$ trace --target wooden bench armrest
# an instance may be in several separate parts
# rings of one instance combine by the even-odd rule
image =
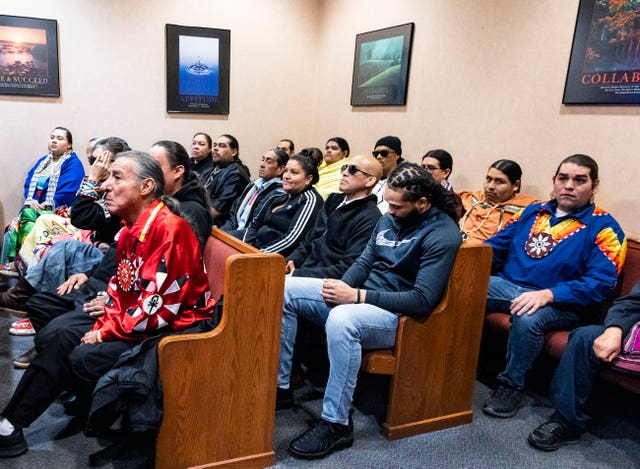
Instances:
[[[283,295],[285,262],[283,256],[259,252],[232,238],[230,246],[247,252],[227,256],[226,261],[214,247],[210,254],[218,263],[224,261],[224,269],[217,265],[210,265],[209,277],[224,273],[222,318],[220,323],[214,330],[204,333],[179,335],[163,338],[158,347],[159,369],[163,390],[164,418],[156,446],[157,468],[188,467],[240,459],[244,467],[272,466],[274,456],[272,441]],[[228,234],[213,233],[218,241],[227,242]]]
[[[368,372],[392,376],[387,421],[383,427],[383,434],[390,440],[468,422],[472,414],[470,409],[478,356],[491,263],[491,248],[486,245],[463,245],[459,251],[444,296],[429,317],[400,317],[394,349],[368,352],[363,356],[362,368]]]

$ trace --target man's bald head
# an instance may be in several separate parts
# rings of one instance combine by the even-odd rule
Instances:
[[[381,163],[375,158],[369,154],[362,154],[351,158],[351,164],[356,164],[359,168],[375,177],[378,181],[382,177],[383,173],[383,169]]]
[[[342,177],[339,187],[340,190],[347,195],[347,200],[363,197],[371,193],[373,189],[382,175],[382,165],[373,157],[369,155],[358,155],[351,158],[348,164],[343,165]]]

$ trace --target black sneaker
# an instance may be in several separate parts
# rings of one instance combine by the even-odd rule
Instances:
[[[13,360],[13,364],[15,368],[22,369],[26,369],[37,356],[38,354],[35,347],[34,347],[29,350],[23,354]]]
[[[292,388],[285,389],[277,387],[276,404],[276,410],[280,410],[292,408],[294,404],[293,392]]]
[[[23,454],[28,450],[28,446],[24,438],[22,429],[15,429],[9,436],[0,436],[0,458],[5,458],[16,457]]]
[[[501,383],[499,383],[497,388],[487,402],[483,405],[482,409],[484,413],[493,416],[504,418],[512,417],[516,414],[523,401],[524,391],[512,387]]]
[[[539,449],[547,451],[554,451],[565,445],[578,443],[581,437],[581,433],[579,429],[565,421],[563,417],[556,411],[548,421],[535,428],[528,436],[528,442],[533,446]]]
[[[298,458],[307,459],[317,459],[322,458],[334,451],[341,450],[352,446],[354,441],[353,434],[353,425],[350,418],[348,425],[343,425],[322,420],[314,426],[306,431],[291,442],[288,449],[289,453]]]

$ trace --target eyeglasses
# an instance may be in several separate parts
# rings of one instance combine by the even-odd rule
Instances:
[[[376,150],[372,151],[372,155],[377,158],[378,156],[379,155],[383,157],[387,157],[389,154],[390,153],[395,153],[395,151],[393,150],[385,150],[375,151]]]
[[[427,170],[429,172],[433,172],[433,171],[441,169],[441,168],[433,166],[434,165],[423,165],[423,168]]]
[[[368,176],[372,176],[372,175],[358,168],[357,166],[353,165],[346,164],[341,166],[341,170],[342,172],[347,171],[349,175],[353,176],[358,172],[360,172]]]

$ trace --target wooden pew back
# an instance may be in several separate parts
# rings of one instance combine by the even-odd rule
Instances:
[[[394,350],[371,351],[363,357],[362,369],[371,373],[392,375],[386,421],[380,430],[387,439],[397,439],[471,422],[472,416],[471,404],[477,364],[491,264],[491,248],[486,245],[463,245],[458,253],[445,295],[430,316],[425,318],[400,317]]]
[[[205,250],[205,261],[213,295],[224,294],[221,323],[208,333],[171,336],[162,340],[159,346],[159,371],[163,388],[164,418],[156,445],[156,468],[215,467],[266,467],[275,463],[272,441],[275,412],[275,400],[284,282],[284,258],[280,255],[263,253],[214,228]]]

